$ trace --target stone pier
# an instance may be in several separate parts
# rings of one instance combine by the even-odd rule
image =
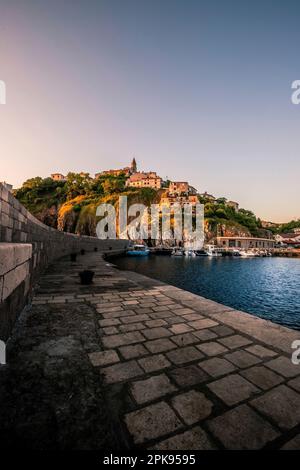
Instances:
[[[8,365],[0,368],[0,446],[45,449],[158,449],[162,450],[227,449],[300,449],[300,365],[294,365],[291,360],[293,340],[300,340],[300,333],[274,324],[179,289],[131,272],[119,271],[102,258],[101,253],[86,253],[73,263],[66,257],[51,265],[39,281],[31,307],[20,316],[8,345]],[[90,286],[80,286],[77,273],[84,268],[94,269],[95,282]]]

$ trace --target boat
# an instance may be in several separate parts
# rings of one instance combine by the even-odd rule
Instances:
[[[241,257],[241,254],[239,250],[233,250],[231,254],[232,254],[232,257]]]
[[[162,246],[164,245],[157,245],[150,250],[152,254],[162,256],[170,256],[172,251],[172,249],[168,247]]]
[[[171,250],[166,248],[158,248],[160,249],[156,249],[152,250],[152,253],[156,255],[163,256],[170,256],[171,254]]]
[[[259,256],[258,254],[253,251],[240,251],[240,256],[244,258],[251,258]]]
[[[207,258],[208,254],[205,250],[201,249],[203,250],[196,250],[195,252],[196,256],[206,256]]]
[[[196,255],[195,251],[190,249],[188,249],[184,251],[184,255],[188,257],[195,257]]]
[[[221,257],[222,255],[222,253],[217,251],[214,245],[208,245],[207,250],[207,255],[210,257]]]
[[[174,248],[171,254],[172,257],[184,256],[182,255],[184,254],[182,249],[180,248]]]
[[[127,250],[127,255],[132,256],[145,256],[149,255],[150,251],[148,247],[146,245],[140,244],[135,244]]]
[[[259,252],[259,256],[264,257],[268,257],[272,256],[272,253],[271,253],[266,250],[262,250]]]

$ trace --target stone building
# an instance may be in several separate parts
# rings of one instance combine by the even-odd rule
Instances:
[[[138,188],[146,187],[154,189],[160,189],[162,186],[162,178],[158,176],[156,172],[136,172],[129,177],[126,182],[126,186],[129,187],[140,187]]]
[[[52,175],[51,173],[51,178],[55,181],[66,181],[66,177],[62,174],[58,173],[53,173]]]
[[[172,207],[175,203],[179,204],[178,203],[182,206],[185,204],[195,204],[199,202],[197,195],[182,194],[180,195],[172,194],[169,194],[162,196],[160,200],[160,206],[165,205],[170,206]]]
[[[171,194],[175,194],[188,193],[189,189],[189,185],[188,182],[170,182],[169,189],[169,193]]]
[[[168,190],[169,194],[176,194],[178,195],[182,194],[191,195],[195,195],[197,194],[197,190],[194,187],[190,186],[188,182],[170,182]]]
[[[233,201],[227,201],[226,204],[228,207],[232,207],[237,213],[239,209],[239,204],[237,202]]]
[[[208,201],[212,202],[216,201],[216,198],[212,195],[206,192],[202,193],[201,192],[200,197],[201,197],[207,200]]]
[[[119,169],[112,169],[103,171],[95,174],[96,179],[102,176],[119,176],[123,174],[127,177],[131,176],[137,172],[137,164],[135,158],[133,158],[133,159],[130,166]]]
[[[9,184],[4,181],[5,182],[0,182],[0,184],[2,184],[10,193],[13,189],[13,185]]]
[[[130,167],[126,167],[122,169],[116,169],[106,170],[99,173],[96,173],[95,176],[96,179],[100,177],[107,176],[119,176],[122,174],[124,174],[126,176],[130,176],[131,172],[131,171]]]
[[[300,244],[300,233],[294,232],[295,231],[288,233],[283,233],[275,235],[275,238],[278,243],[288,246],[293,247],[298,247]]]
[[[270,250],[274,248],[275,243],[274,239],[261,238],[251,237],[241,237],[235,236],[229,237],[225,236],[221,236],[216,239],[217,247],[228,249],[237,249],[248,250],[254,249],[263,250],[265,249]]]

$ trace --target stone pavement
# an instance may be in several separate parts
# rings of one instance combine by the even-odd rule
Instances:
[[[110,444],[123,448],[141,448],[166,450],[223,449],[300,449],[300,366],[291,363],[291,342],[300,338],[300,333],[234,310],[190,293],[134,273],[119,271],[103,260],[100,253],[88,253],[80,258],[80,263],[71,264],[69,260],[62,260],[50,268],[42,278],[31,308],[39,318],[48,317],[47,335],[51,332],[51,316],[54,312],[71,319],[73,310],[86,312],[93,320],[80,324],[81,331],[70,333],[80,341],[84,357],[78,361],[88,361],[103,396],[101,407],[105,406],[110,422],[110,427],[117,436],[118,443]],[[45,350],[58,362],[66,353],[66,337],[55,336]],[[93,286],[79,286],[77,279],[78,269],[84,266],[97,270]],[[93,406],[93,419],[89,425],[89,434],[93,434],[96,419],[101,420],[101,410]],[[34,347],[43,348],[46,331],[40,331]],[[28,361],[40,361],[29,357]],[[86,376],[86,387],[90,383]]]

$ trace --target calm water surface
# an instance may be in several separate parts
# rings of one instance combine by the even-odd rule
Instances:
[[[122,269],[131,270],[176,286],[237,309],[246,311],[262,318],[296,329],[300,329],[300,259],[280,258],[263,258],[245,259],[231,258],[181,257],[175,258],[167,256],[158,256],[152,255],[148,257],[125,257],[117,259],[113,262]]]

